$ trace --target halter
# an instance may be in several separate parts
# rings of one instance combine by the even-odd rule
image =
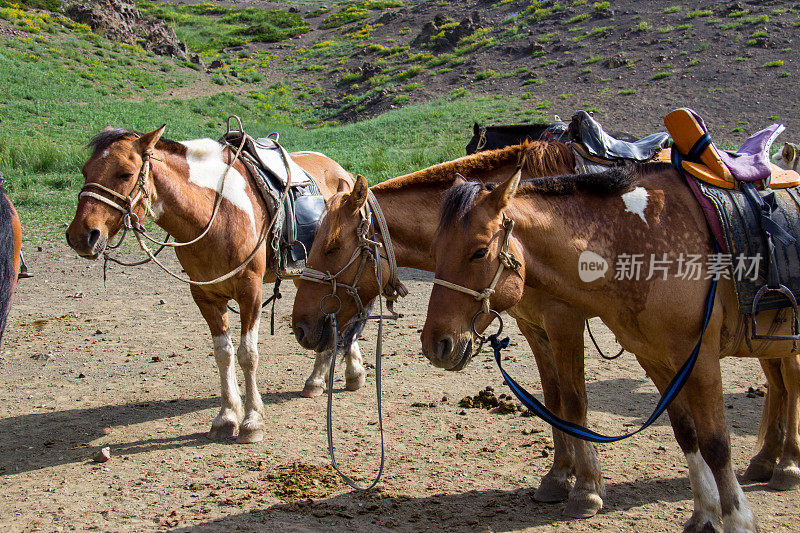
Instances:
[[[495,288],[504,269],[508,268],[518,273],[522,264],[510,250],[510,238],[514,225],[514,221],[503,214],[503,219],[502,226],[505,232],[502,246],[498,256],[499,263],[498,268],[489,286],[481,291],[477,291],[460,285],[437,278],[433,279],[433,283],[459,292],[465,293],[471,296],[477,301],[481,302],[482,306],[481,310],[473,318],[473,332],[477,334],[474,328],[475,319],[481,314],[486,313],[498,314],[490,309],[490,298],[495,293]]]
[[[337,314],[341,307],[342,301],[336,293],[338,288],[343,288],[356,304],[358,311],[356,315],[347,322],[345,326],[365,319],[385,317],[379,316],[370,316],[358,293],[360,280],[368,262],[372,262],[372,268],[377,278],[382,278],[378,273],[378,263],[385,257],[389,266],[388,281],[384,289],[382,279],[378,279],[382,297],[386,298],[390,315],[384,318],[395,319],[399,316],[393,309],[393,303],[399,298],[407,295],[408,291],[400,280],[393,246],[384,215],[373,193],[367,190],[367,204],[359,210],[360,220],[357,231],[358,245],[345,265],[334,274],[307,267],[303,269],[297,278],[331,286],[331,293],[320,299],[320,308],[323,314],[329,316]],[[340,281],[341,276],[357,262],[358,266],[355,276],[350,284]],[[325,304],[330,299],[335,302],[334,309],[326,311]],[[384,242],[375,241],[375,224]],[[379,252],[382,247],[385,251],[385,256]]]
[[[79,198],[88,197],[99,201],[121,212],[124,220],[130,220],[130,216],[135,216],[133,209],[140,201],[144,200],[145,210],[145,216],[153,216],[149,195],[146,189],[146,185],[151,169],[151,159],[156,159],[152,154],[152,150],[147,150],[142,156],[143,163],[138,174],[136,182],[128,195],[121,194],[101,184],[92,182],[86,183],[79,194]],[[96,189],[113,197],[109,198],[88,189]]]

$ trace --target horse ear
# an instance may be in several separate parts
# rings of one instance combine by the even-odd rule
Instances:
[[[480,127],[478,123],[476,121],[474,124],[473,132],[474,130],[474,135],[478,135],[480,131]]]
[[[344,193],[349,192],[351,188],[349,183],[345,180],[344,181],[343,179],[339,181],[337,189],[337,193]]]
[[[454,181],[453,186],[460,185],[467,183],[468,180],[461,174],[456,172]]]
[[[153,149],[163,134],[166,128],[166,123],[159,128],[146,134],[145,134],[138,138],[136,142],[141,154]]]
[[[794,147],[789,143],[785,143],[782,152],[782,158],[787,164],[791,164],[794,158],[797,154],[794,153],[795,151]]]
[[[510,202],[516,194],[521,178],[521,166],[511,177],[496,187],[487,198],[487,201],[494,203],[495,206],[498,212],[503,210]]]
[[[367,200],[367,196],[369,189],[369,187],[365,177],[359,174],[356,179],[352,192],[348,195],[347,203],[353,213],[357,213],[365,204]]]

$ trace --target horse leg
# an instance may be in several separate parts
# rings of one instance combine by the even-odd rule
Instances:
[[[366,373],[363,363],[362,355],[358,343],[358,339],[366,324],[366,321],[361,321],[352,324],[344,331],[342,345],[345,349],[346,371],[345,369],[346,389],[350,391],[356,391],[364,385]]]
[[[213,420],[209,436],[214,439],[224,439],[231,438],[236,432],[240,419],[243,415],[243,408],[237,381],[233,358],[234,352],[229,334],[228,313],[224,302],[208,297],[199,287],[191,287],[191,293],[193,298],[210,329],[213,341],[214,354],[220,377],[221,389],[221,407],[219,412]]]
[[[744,480],[763,482],[770,480],[773,475],[785,438],[785,428],[782,423],[787,399],[787,392],[781,371],[781,361],[777,359],[759,359],[769,385],[766,397],[759,429],[759,441],[761,448],[757,454],[752,458],[743,476]]]
[[[790,490],[800,487],[800,436],[798,432],[800,424],[800,356],[796,355],[789,358],[780,358],[780,366],[783,383],[786,388],[784,415],[784,424],[785,436],[781,457],[768,484],[770,488],[777,490]]]
[[[264,434],[263,405],[261,397],[257,387],[258,347],[258,336],[261,312],[261,283],[258,279],[257,288],[238,301],[241,314],[241,340],[237,352],[237,359],[244,375],[245,391],[245,417],[240,425],[237,443],[253,443],[263,440]]]
[[[582,426],[586,426],[588,405],[585,385],[584,362],[584,340],[583,336],[585,319],[582,314],[571,310],[564,310],[555,314],[546,313],[544,323],[554,354],[554,359],[558,373],[558,382],[563,416],[566,420]],[[575,484],[570,493],[565,511],[567,515],[576,518],[587,518],[595,515],[602,507],[605,490],[600,464],[593,443],[572,437],[565,437],[574,451],[574,471],[576,479]]]
[[[327,382],[331,360],[334,354],[335,350],[327,350],[325,351],[316,353],[316,358],[312,372],[305,382],[304,389],[300,392],[301,396],[310,398],[317,397],[323,394]]]
[[[721,371],[718,358],[718,348],[714,352],[705,345],[701,350],[696,364],[683,390],[690,408],[694,422],[700,453],[711,472],[716,483],[722,515],[724,530],[734,532],[757,531],[756,520],[748,501],[736,478],[731,459],[729,434],[727,429],[722,397]]]
[[[679,394],[670,405],[667,410],[675,438],[686,458],[689,471],[689,480],[694,499],[694,509],[691,517],[684,525],[684,533],[719,531],[721,524],[721,509],[718,493],[712,472],[700,454],[695,424],[684,394]],[[662,394],[666,388],[675,370],[656,366],[637,357],[640,364]]]
[[[568,498],[572,487],[570,479],[574,469],[573,449],[566,437],[561,431],[553,430],[553,440],[554,446],[553,463],[549,471],[542,478],[539,486],[534,493],[534,499],[539,502],[552,503],[564,501]],[[541,381],[546,406],[556,414],[561,415],[561,400],[559,392],[559,384],[553,354],[550,343],[544,330],[534,324],[518,318],[517,322],[520,330],[526,338],[534,355]]]

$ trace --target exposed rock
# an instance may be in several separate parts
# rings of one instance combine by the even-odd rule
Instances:
[[[180,41],[174,31],[163,20],[157,19],[144,21],[133,0],[94,0],[89,2],[75,3],[66,8],[65,12],[71,19],[87,25],[96,33],[103,35],[112,40],[132,44],[138,44],[148,50],[160,55],[177,57],[186,61],[187,57],[185,44]]]
[[[111,458],[110,451],[110,447],[107,446],[102,448],[94,454],[92,458],[94,462],[101,463],[107,462]]]

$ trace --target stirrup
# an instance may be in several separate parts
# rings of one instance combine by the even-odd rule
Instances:
[[[795,342],[800,341],[800,321],[798,317],[798,305],[792,291],[782,284],[780,284],[775,289],[766,285],[762,286],[756,294],[753,301],[750,317],[751,327],[751,339],[777,340],[791,340]],[[756,317],[758,304],[763,296],[768,293],[780,293],[790,301],[792,312],[792,334],[788,335],[758,334]]]

